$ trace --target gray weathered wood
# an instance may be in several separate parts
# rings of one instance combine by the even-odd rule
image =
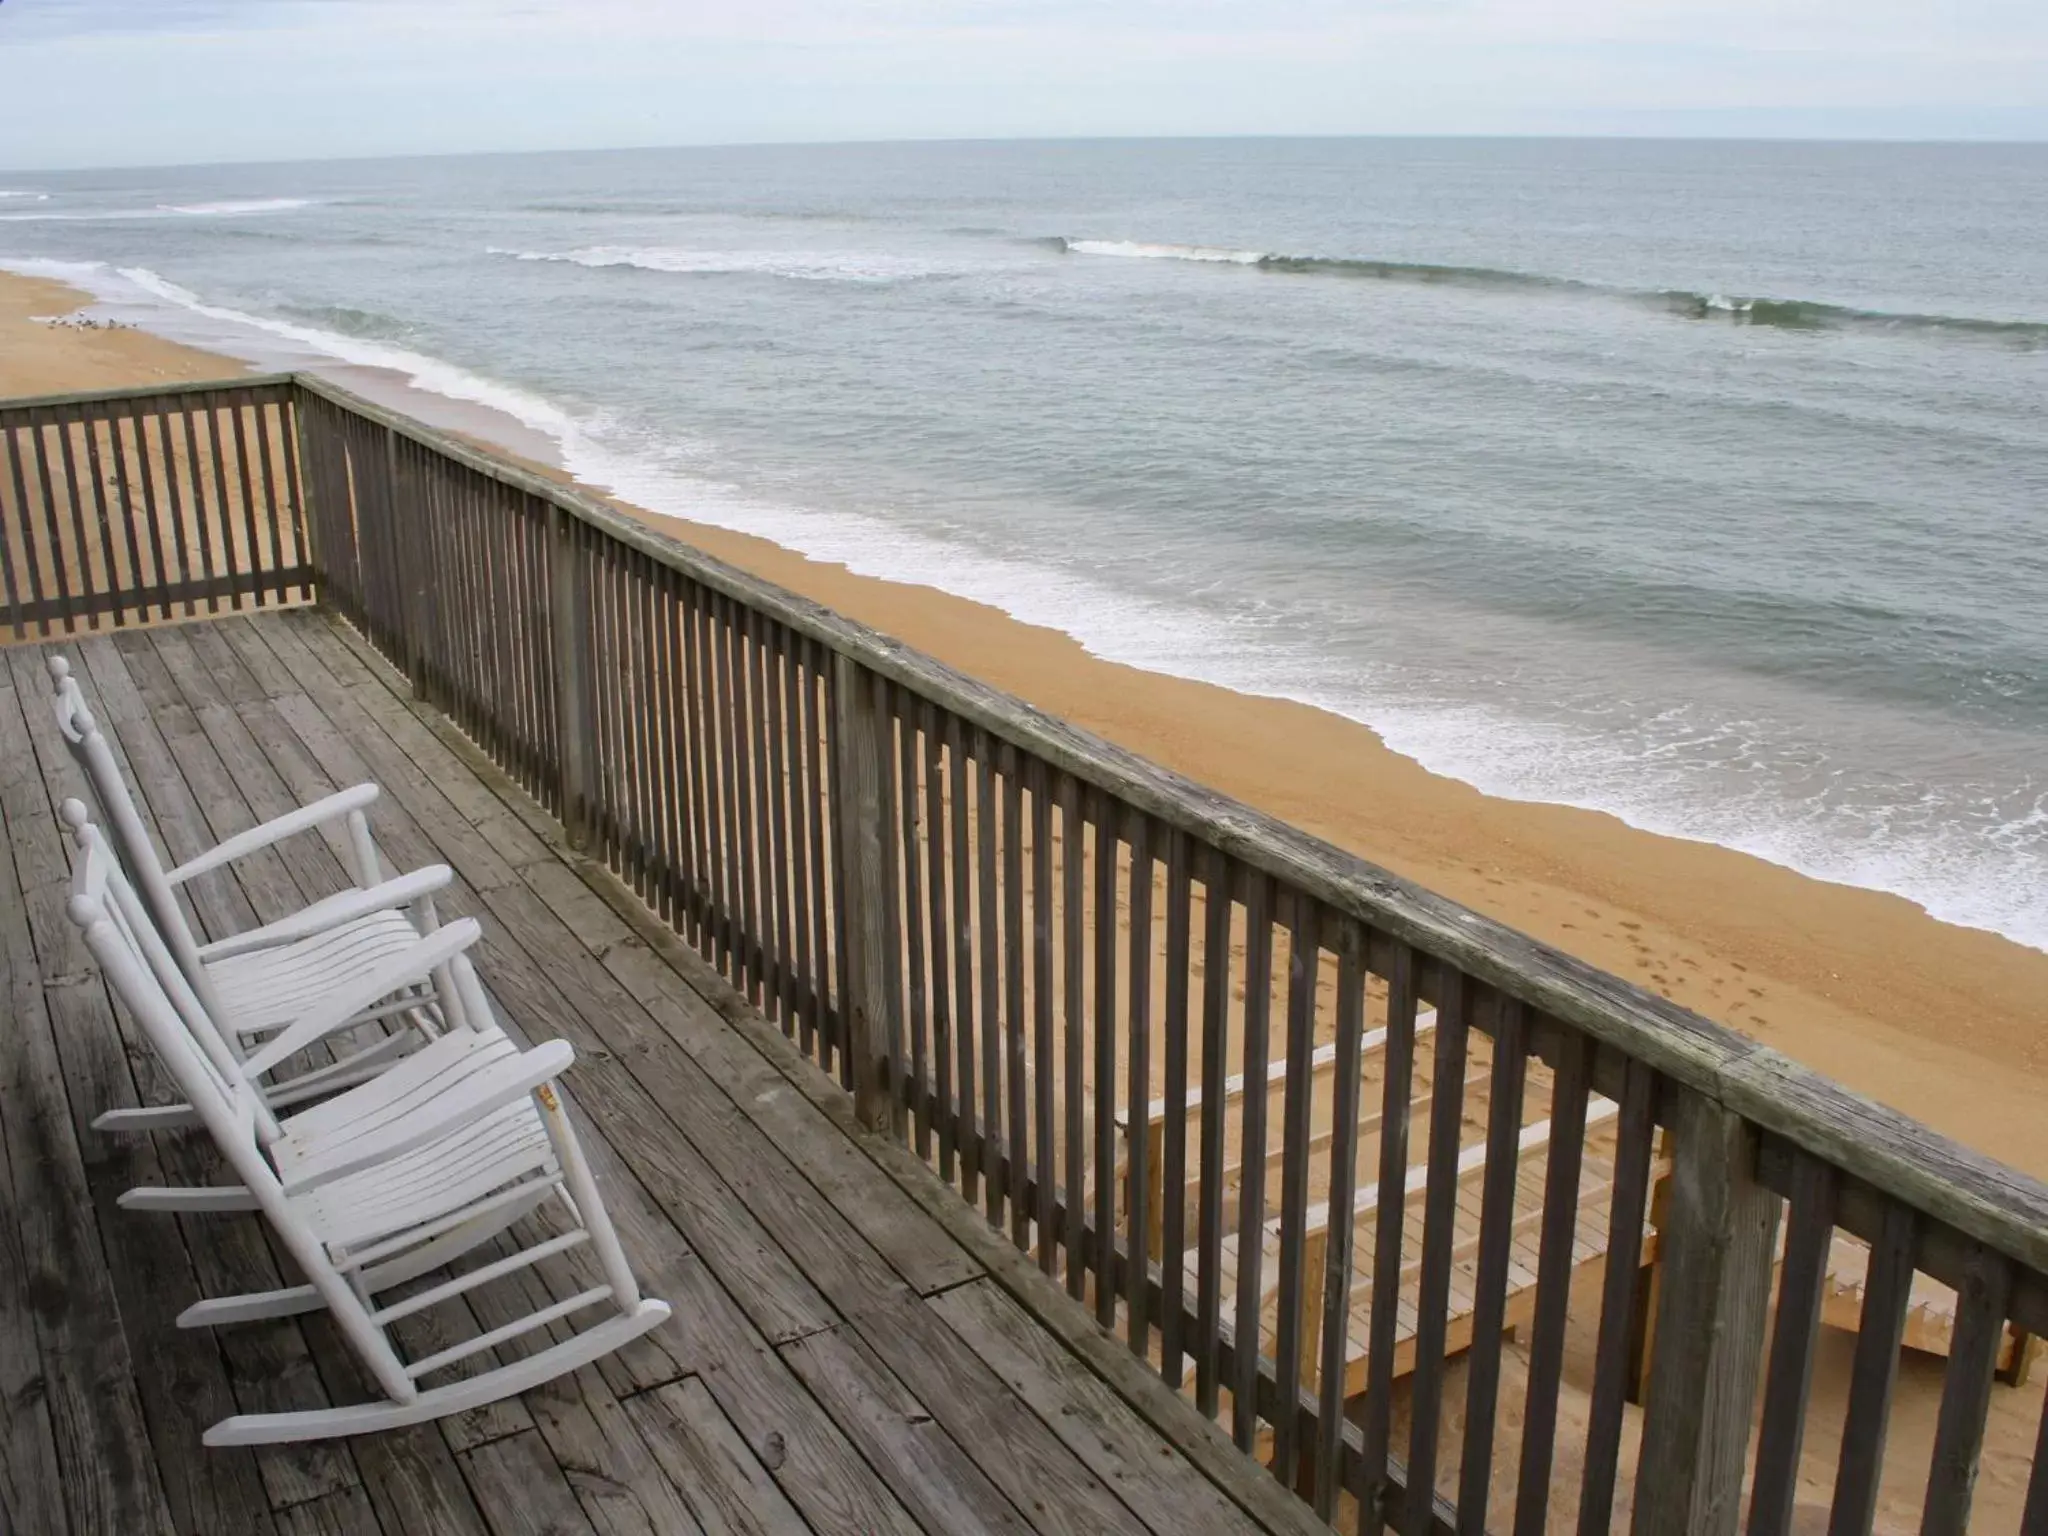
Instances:
[[[1616,1140],[1598,1336],[1581,1485],[1579,1530],[1582,1536],[1604,1536],[1610,1530],[1629,1373],[1632,1326],[1655,1132],[1655,1079],[1648,1067],[1625,1061]]]
[[[1223,1173],[1231,946],[1231,869],[1227,856],[1211,849],[1204,871],[1205,926],[1201,1072],[1202,1076],[1200,1159],[1196,1182],[1198,1205],[1197,1242],[1197,1326],[1191,1349],[1195,1359],[1197,1406],[1212,1417],[1218,1409],[1220,1380],[1219,1355],[1223,1221]]]
[[[1060,825],[1061,879],[1061,1101],[1065,1112],[1062,1138],[1064,1157],[1062,1236],[1064,1243],[1067,1293],[1079,1300],[1086,1293],[1088,1277],[1082,1238],[1086,1208],[1084,1102],[1088,1098],[1086,1039],[1086,838],[1079,786],[1069,775],[1057,778]],[[1095,1286],[1099,1309],[1113,1308],[1113,1290],[1106,1284]],[[1050,1168],[1041,1173],[1041,1188],[1050,1186]],[[1104,1103],[1102,1092],[1094,1095],[1099,1110]],[[1096,1231],[1108,1231],[1107,1223],[1096,1222]],[[1041,1071],[1050,1071],[1050,1058],[1041,1064]],[[1109,1320],[1099,1312],[1097,1321]]]
[[[1453,1244],[1458,1210],[1458,1170],[1464,1118],[1463,1092],[1469,1037],[1466,999],[1462,978],[1453,973],[1438,977],[1435,1041],[1421,1266],[1418,1280],[1416,1366],[1411,1392],[1411,1429],[1407,1471],[1409,1489],[1434,1490],[1442,1400]],[[1411,1536],[1428,1536],[1433,1511],[1428,1497],[1409,1498],[1401,1527]]]
[[[1649,1384],[1631,1530],[1637,1536],[1685,1532],[1719,1536],[1735,1530],[1768,1305],[1779,1198],[1755,1183],[1756,1133],[1737,1115],[1692,1093],[1680,1091],[1664,1099],[1674,1138],[1670,1200],[1658,1242],[1663,1271],[1655,1322],[1657,1346]]]
[[[809,1528],[698,1378],[694,1377],[628,1400],[627,1408],[676,1486],[685,1493],[699,1527],[712,1536],[807,1536]]]
[[[1093,1226],[1100,1239],[1090,1256],[1094,1271],[1096,1320],[1107,1330],[1114,1326],[1117,1289],[1112,1251],[1116,1234],[1115,1201],[1117,1051],[1118,841],[1113,810],[1105,797],[1091,797],[1094,877],[1093,932],[1094,1001],[1090,1032],[1093,1049]],[[1081,1179],[1069,1177],[1069,1207],[1077,1212],[1082,1202]],[[1080,1042],[1070,1040],[1069,1049],[1079,1053]],[[1083,1075],[1069,1067],[1069,1079]],[[1078,1231],[1080,1221],[1070,1219]]]
[[[1754,1472],[1749,1536],[1789,1536],[1795,1509],[1799,1468],[1829,1254],[1834,1235],[1835,1177],[1832,1167],[1818,1159],[1796,1153],[1791,1190],[1789,1220]]]
[[[1911,1209],[1894,1203],[1887,1208],[1882,1234],[1871,1247],[1866,1273],[1864,1303],[1860,1318],[1829,1526],[1829,1536],[1869,1536],[1874,1523],[1885,1460],[1884,1451],[1918,1244],[1918,1221]]]
[[[1150,1135],[1141,1130],[1149,1110],[1152,1075],[1152,976],[1154,961],[1153,896],[1155,879],[1149,821],[1141,816],[1132,823],[1131,836],[1129,912],[1127,1090],[1125,1121],[1127,1126],[1126,1239],[1128,1250],[1125,1296],[1127,1335],[1133,1353],[1142,1359],[1149,1354],[1148,1283],[1150,1270],[1151,1176]],[[1106,1162],[1097,1177],[1108,1177]]]
[[[1236,1341],[1231,1384],[1233,1438],[1242,1450],[1251,1451],[1256,1438],[1263,1276],[1266,1170],[1268,1157],[1267,1092],[1249,1091],[1241,1099],[1237,1266],[1233,1336]],[[1247,881],[1245,944],[1245,993],[1242,1035],[1242,1079],[1248,1084],[1264,1084],[1269,1062],[1273,935],[1273,894],[1270,880],[1254,874]],[[1204,1099],[1204,1113],[1223,1109],[1222,1100]]]
[[[840,863],[846,871],[846,905],[841,911],[840,939],[845,948],[852,990],[841,1013],[847,1028],[845,1047],[852,1061],[856,1113],[862,1124],[877,1131],[890,1125],[891,1107],[882,1075],[886,1057],[889,993],[884,973],[891,960],[886,949],[883,798],[888,782],[887,727],[864,672],[844,657],[835,659],[835,716],[833,724],[839,779],[845,793],[835,808]]]
[[[1396,945],[1387,974],[1387,1014],[1372,1293],[1369,1327],[1368,1382],[1362,1427],[1363,1490],[1358,1497],[1360,1534],[1378,1531],[1388,1517],[1391,1402],[1406,1201],[1405,1197],[1415,1044],[1416,986],[1413,954],[1406,945]]]
[[[957,1045],[957,1113],[961,1197],[971,1206],[979,1203],[983,1137],[987,1130],[976,1112],[976,1003],[973,851],[969,835],[969,804],[972,769],[966,758],[965,736],[956,717],[949,713],[944,716],[951,864],[950,936],[953,949],[954,1010],[953,1023]]]
[[[2002,1256],[1980,1249],[1970,1277],[1960,1292],[1937,1427],[1921,1528],[1922,1536],[1960,1536],[1968,1529],[1998,1354],[2004,1336],[2005,1310],[2010,1288],[2010,1265]]]
[[[1311,901],[1294,901],[1289,917],[1289,949],[1285,1052],[1286,1080],[1282,1111],[1282,1178],[1277,1322],[1275,1344],[1277,1398],[1284,1404],[1294,1404],[1299,1398],[1305,1339],[1312,1341],[1321,1317],[1305,1316],[1310,1292],[1306,1270],[1311,1119],[1315,1089],[1312,1066],[1322,923]],[[1283,1481],[1298,1487],[1300,1414],[1286,1411],[1274,1425],[1274,1467]]]
[[[1183,1301],[1186,1241],[1187,1097],[1189,1066],[1189,1031],[1191,892],[1191,850],[1183,833],[1170,831],[1166,846],[1165,982],[1161,1028],[1164,1038],[1164,1101],[1167,1117],[1162,1143],[1161,1208],[1160,1212],[1162,1291],[1160,1318],[1163,1380],[1177,1390],[1182,1383],[1185,1330]]]
[[[1493,1464],[1507,1280],[1513,1245],[1519,1150],[1528,1057],[1526,1021],[1520,1002],[1491,993],[1493,1063],[1490,1072],[1486,1170],[1483,1177],[1479,1243],[1474,1283],[1474,1318],[1466,1388],[1465,1433],[1457,1508],[1459,1536],[1484,1536]]]
[[[551,639],[556,683],[557,739],[560,744],[560,799],[572,844],[587,847],[592,835],[591,802],[594,789],[589,706],[591,668],[588,587],[582,532],[573,519],[557,511],[549,551],[551,587]]]

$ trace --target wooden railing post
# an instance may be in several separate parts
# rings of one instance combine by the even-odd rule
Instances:
[[[429,697],[428,663],[434,598],[433,531],[427,522],[428,511],[418,493],[420,485],[418,464],[401,453],[398,433],[386,429],[388,504],[393,547],[400,561],[399,582],[404,595],[404,610],[400,617],[406,650],[406,668],[414,698],[425,702]]]
[[[322,450],[316,444],[305,406],[306,396],[294,378],[289,390],[286,407],[296,457],[297,483],[293,488],[301,512],[302,562],[311,573],[314,605],[332,607],[323,535],[317,524],[326,507],[316,488],[319,478],[314,455]],[[195,524],[206,516],[201,506],[202,494],[195,484],[190,494],[194,509],[193,518]],[[200,471],[194,454],[187,462],[187,478],[195,483]]]
[[[1656,1349],[1649,1382],[1632,1529],[1633,1536],[1732,1536],[1738,1525],[1746,1452],[1767,1324],[1776,1232],[1782,1201],[1755,1181],[1757,1132],[1737,1114],[1692,1090],[1677,1090],[1673,1107],[1674,1146],[1667,1213],[1659,1235],[1660,1278],[1655,1325]]]
[[[851,1064],[856,1117],[865,1128],[880,1132],[892,1123],[892,1109],[883,1070],[888,1040],[887,929],[885,920],[884,805],[889,770],[888,723],[875,698],[875,679],[849,656],[833,654],[834,709],[832,738],[842,802],[832,808],[843,872],[846,910],[839,914],[839,934],[845,947],[850,995],[844,1013]]]
[[[550,619],[557,725],[560,813],[571,847],[586,852],[592,842],[592,723],[590,717],[592,682],[587,553],[578,520],[558,504],[550,507]]]

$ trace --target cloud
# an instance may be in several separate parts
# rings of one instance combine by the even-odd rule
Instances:
[[[2048,5],[2032,0],[1815,0],[5,0],[0,5],[0,164],[35,165],[833,138],[1239,133],[1676,132],[2048,137]]]

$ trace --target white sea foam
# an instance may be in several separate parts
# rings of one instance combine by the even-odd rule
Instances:
[[[0,201],[11,200],[40,201],[48,201],[49,193],[31,190],[0,189]]]
[[[161,204],[146,208],[56,211],[0,214],[0,222],[128,222],[200,217],[246,217],[288,212],[315,206],[318,200],[303,198],[269,198],[230,200],[184,204]]]
[[[1145,242],[1122,240],[1062,239],[1063,247],[1069,254],[1142,259],[1172,260],[1243,265],[1255,265],[1268,258],[1268,253],[1198,245]]]
[[[1495,796],[1599,809],[1649,831],[1735,848],[1816,877],[1901,895],[1941,918],[2048,950],[2048,794],[2019,814],[1941,803],[1856,806],[1788,801],[1767,782],[1748,795],[1702,785],[1688,760],[1688,720],[1622,721],[1616,729],[1535,717],[1511,700],[1479,702],[1428,691],[1390,667],[1334,667],[1332,658],[1264,619],[1229,618],[1187,601],[1142,598],[1083,573],[994,553],[863,513],[782,504],[705,475],[703,447],[601,414],[578,414],[531,392],[407,349],[211,304],[146,268],[109,269],[105,264],[9,259],[11,269],[61,279],[122,304],[148,302],[287,344],[316,359],[392,371],[419,389],[500,411],[556,442],[564,468],[582,480],[658,512],[762,536],[858,573],[936,587],[1069,634],[1096,654],[1148,670],[1317,706],[1371,726],[1396,751]],[[1736,756],[1773,750],[1761,739],[1733,744]]]
[[[519,251],[493,247],[487,253],[526,262],[565,263],[592,268],[629,267],[656,272],[697,275],[758,274],[799,280],[883,283],[949,274],[959,268],[887,253],[793,250],[706,250],[672,247],[593,246],[562,252]]]
[[[160,205],[157,211],[171,215],[204,216],[241,216],[292,211],[318,205],[316,199],[293,197],[276,197],[257,199],[234,199],[173,205]]]

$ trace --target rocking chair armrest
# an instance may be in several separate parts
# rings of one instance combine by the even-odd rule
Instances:
[[[574,1048],[569,1042],[557,1039],[540,1044],[496,1063],[419,1108],[387,1131],[359,1138],[330,1157],[297,1171],[284,1188],[287,1195],[299,1195],[331,1181],[396,1159],[450,1135],[517,1100],[544,1089],[574,1064]]]
[[[298,913],[259,928],[206,944],[197,951],[202,961],[220,960],[309,938],[377,913],[406,907],[452,884],[452,869],[444,864],[435,864],[368,889],[353,889],[331,896]]]
[[[371,805],[382,793],[378,785],[366,783],[338,792],[271,821],[228,838],[214,848],[167,872],[166,878],[173,887],[204,873],[218,869],[298,834],[318,828]]]
[[[324,1002],[287,1027],[241,1065],[244,1074],[251,1082],[259,1079],[289,1057],[352,1023],[356,1016],[403,989],[427,983],[433,972],[481,938],[481,928],[474,919],[462,919],[438,930],[362,972],[354,981],[336,988]]]

